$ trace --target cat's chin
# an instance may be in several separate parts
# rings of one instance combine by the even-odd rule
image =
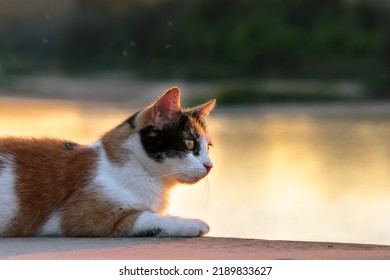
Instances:
[[[162,180],[163,184],[167,187],[173,187],[177,185],[178,184],[186,184],[190,185],[198,183],[200,181],[205,178],[208,174],[209,173],[197,173],[193,174],[185,173],[187,174],[182,174],[179,176],[168,176],[163,178]]]
[[[205,176],[201,177],[195,177],[177,178],[165,178],[163,181],[164,186],[169,188],[177,186],[179,184],[192,185],[197,183],[202,180]]]
[[[203,176],[198,177],[200,176],[195,177],[194,175],[194,177],[190,176],[186,176],[185,178],[178,178],[177,181],[181,184],[195,184],[202,180],[203,179],[207,176],[207,174]]]

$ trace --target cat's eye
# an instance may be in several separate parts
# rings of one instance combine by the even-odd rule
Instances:
[[[195,145],[193,140],[184,140],[186,146],[189,150],[193,150],[194,149],[194,145]]]

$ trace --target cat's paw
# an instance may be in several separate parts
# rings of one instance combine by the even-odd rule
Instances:
[[[199,237],[204,235],[209,232],[209,226],[204,222],[200,220],[196,219],[187,219],[179,217],[173,216],[165,216],[151,212],[145,210],[138,218],[135,222],[133,226],[132,236],[149,236],[172,237]]]
[[[175,226],[172,227],[167,230],[167,234],[170,236],[191,237],[199,237],[204,235],[208,233],[210,228],[209,227],[206,223],[200,220],[196,219],[191,219],[173,218],[175,219],[174,224],[175,222]]]
[[[207,223],[206,223],[201,220],[196,220],[198,219],[194,220],[189,220],[188,223],[187,227],[186,227],[184,232],[186,232],[189,234],[185,236],[188,236],[199,237],[204,235],[208,233],[210,229]]]

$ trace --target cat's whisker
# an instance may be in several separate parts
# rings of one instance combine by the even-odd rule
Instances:
[[[159,171],[151,173],[153,175],[151,176],[161,177],[165,177],[174,175],[178,176],[179,175],[188,175],[188,173],[194,173],[194,171],[201,173],[203,171],[200,169],[196,170],[187,168],[183,169],[177,169],[169,171],[163,172],[159,172]],[[193,176],[187,176],[189,178]]]
[[[218,187],[218,183],[216,178],[213,174],[211,177],[210,175],[210,179],[211,179],[214,186],[217,187]]]
[[[173,176],[178,176],[190,178],[186,172],[169,172],[165,173],[156,175],[161,178]]]
[[[208,204],[209,197],[210,185],[209,177],[206,177],[204,181],[204,188],[203,193],[202,200],[204,199],[205,200],[204,207],[207,208]]]
[[[166,171],[157,171],[152,174],[164,174],[168,173],[183,172],[189,172],[200,171],[200,169],[186,168],[178,168],[174,169]]]

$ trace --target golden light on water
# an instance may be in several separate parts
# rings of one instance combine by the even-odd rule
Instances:
[[[338,117],[294,117],[282,116],[264,117],[246,116],[228,118],[215,114],[211,118],[209,128],[215,144],[211,151],[214,167],[208,179],[193,186],[178,187],[172,194],[169,212],[176,215],[203,219],[211,225],[210,235],[271,239],[333,241],[390,244],[390,135],[390,119],[375,117],[358,118]],[[117,125],[133,113],[134,109],[125,110],[95,106],[84,106],[73,103],[0,99],[0,135],[58,137],[86,144],[94,142],[107,130]]]
[[[212,152],[215,168],[212,173],[208,189],[201,182],[198,189],[187,188],[178,190],[178,194],[174,194],[172,212],[195,216],[200,212],[203,219],[209,221],[212,227],[211,235],[293,240],[307,240],[375,243],[390,244],[390,214],[390,143],[390,119],[367,119],[290,117],[268,117],[256,118],[252,116],[235,119],[214,118],[210,130],[214,132],[216,145]]]
[[[85,106],[70,102],[57,102],[42,100],[31,100],[1,99],[0,104],[0,136],[7,136],[38,137],[56,137],[71,140],[78,141],[83,144],[91,143],[95,141],[107,130],[117,125],[119,120],[127,116],[126,112],[110,108],[102,108],[94,106]]]

